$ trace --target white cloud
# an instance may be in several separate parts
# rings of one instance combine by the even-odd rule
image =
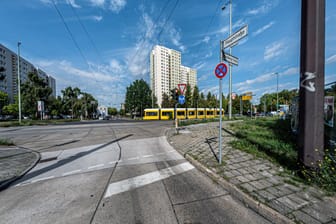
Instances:
[[[105,0],[90,0],[91,4],[94,6],[103,7],[105,3]]]
[[[260,83],[263,83],[276,78],[275,73],[266,73],[268,74],[264,74],[257,77],[255,79],[247,80],[246,81],[234,84],[234,87],[240,92],[249,91],[251,89],[255,89],[251,87],[253,86],[252,85]]]
[[[271,22],[260,28],[256,31],[252,33],[252,36],[256,36],[260,34],[268,29],[276,23],[273,21],[271,21]]]
[[[77,4],[76,4],[75,0],[67,0],[68,5],[69,4],[75,8],[79,8],[81,7]]]
[[[272,9],[278,4],[278,0],[274,1],[275,0],[271,1],[265,0],[264,1],[258,8],[251,9],[246,13],[249,15],[254,15],[265,14],[267,13]]]
[[[291,67],[293,68],[288,68],[288,69],[281,73],[281,75],[298,75],[299,73],[299,68],[297,67]]]
[[[210,38],[209,36],[205,36],[203,40],[202,41],[202,42],[207,43],[209,42]]]
[[[279,41],[280,42],[274,42],[270,44],[265,47],[264,55],[264,59],[267,60],[269,60],[278,56],[282,55],[286,50],[285,44],[284,43]]]
[[[328,58],[327,58],[325,63],[328,64],[335,63],[336,61],[336,54],[334,55],[333,55]]]
[[[101,16],[92,16],[91,18],[96,21],[99,22],[104,18]]]
[[[125,7],[127,2],[125,1],[127,0],[110,0],[110,2],[109,9],[114,12],[117,13],[118,13]]]

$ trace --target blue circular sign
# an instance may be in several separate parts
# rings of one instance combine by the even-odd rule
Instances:
[[[228,69],[227,70],[227,65],[224,63],[219,63],[216,67],[215,69],[215,73],[216,77],[221,79],[224,78],[227,73]]]

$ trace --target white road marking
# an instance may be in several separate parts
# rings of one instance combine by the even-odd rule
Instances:
[[[153,183],[167,178],[171,176],[179,174],[190,170],[194,168],[195,167],[188,162],[186,162],[175,166],[152,172],[146,174],[131,178],[121,181],[113,183],[111,183],[108,187],[104,197],[106,198],[124,192],[144,186]]]
[[[166,153],[169,153],[176,152],[174,151],[176,150],[171,150]]]
[[[112,161],[108,163],[110,164],[114,164],[119,161]]]
[[[144,155],[143,158],[146,158],[153,157],[153,155]]]
[[[138,157],[133,157],[126,160],[128,160],[128,161],[132,160],[136,160],[140,158]]]
[[[105,165],[103,164],[99,164],[95,165],[88,167],[89,171],[91,169],[102,167]]]
[[[41,181],[51,179],[56,177],[54,176],[48,176],[50,177],[46,177],[37,179],[31,181],[31,183],[33,183]]]
[[[62,176],[65,176],[77,173],[81,172],[81,169],[77,169],[79,170],[75,170],[67,172],[62,174]]]

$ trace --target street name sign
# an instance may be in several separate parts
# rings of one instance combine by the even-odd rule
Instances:
[[[246,25],[240,29],[230,36],[225,40],[223,41],[223,45],[224,49],[230,47],[234,45],[241,39],[246,36],[247,36],[248,32],[248,25]]]
[[[238,66],[238,58],[228,53],[226,53],[223,49],[222,52],[222,60],[223,60],[231,64]]]

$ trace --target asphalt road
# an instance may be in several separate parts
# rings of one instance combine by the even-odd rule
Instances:
[[[173,122],[126,122],[120,123],[115,121],[106,123],[85,124],[57,126],[31,127],[0,129],[1,136],[12,139],[17,145],[39,151],[42,155],[43,161],[5,191],[0,192],[0,223],[136,223],[269,223],[267,221],[231,197],[229,193],[197,170],[167,143],[164,134],[166,129],[173,126]]]

